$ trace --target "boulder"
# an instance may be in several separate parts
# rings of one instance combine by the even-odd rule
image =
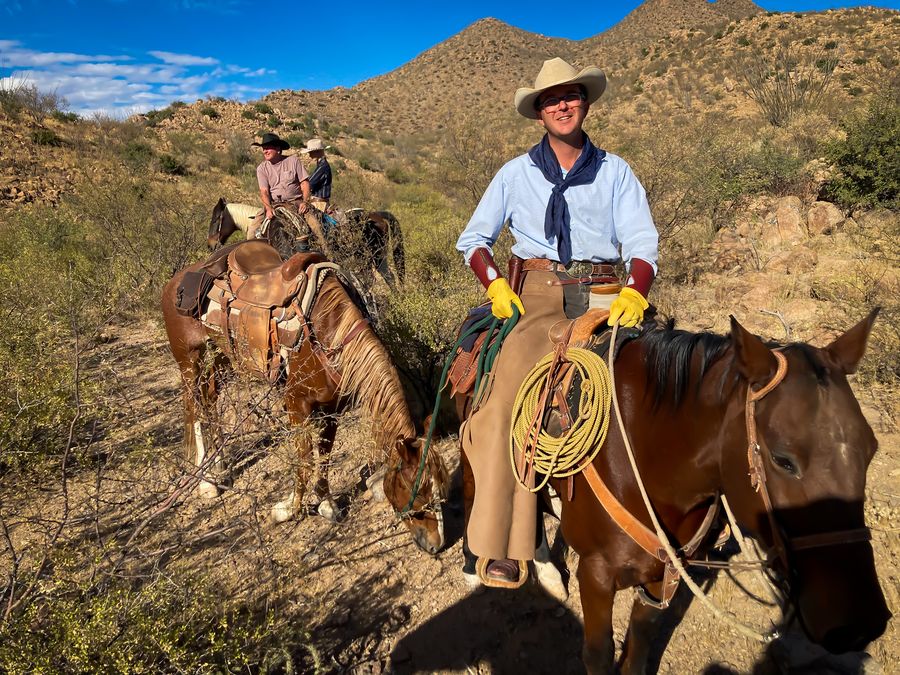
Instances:
[[[775,213],[778,235],[782,243],[792,243],[802,240],[806,235],[804,219],[802,213],[802,202],[797,196],[787,196],[778,200]]]
[[[829,202],[817,201],[810,208],[807,215],[807,228],[811,236],[830,234],[845,220],[843,213],[833,204]]]

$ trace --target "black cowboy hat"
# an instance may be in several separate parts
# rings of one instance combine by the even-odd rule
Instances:
[[[273,133],[263,133],[261,142],[257,143],[255,142],[250,145],[266,148],[265,147],[270,146],[277,147],[283,150],[289,149],[291,147],[289,143]]]

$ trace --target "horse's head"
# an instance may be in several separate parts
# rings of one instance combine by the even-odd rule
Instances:
[[[785,358],[786,372],[783,376],[774,351],[732,319],[732,338],[736,368],[741,378],[740,411],[733,418],[736,430],[739,416],[745,431],[739,435],[744,443],[730,445],[738,451],[722,458],[723,483],[739,517],[773,551],[773,564],[784,576],[808,637],[833,652],[860,650],[883,633],[890,615],[879,585],[863,509],[867,468],[878,445],[846,378],[855,371],[862,357],[877,310],[826,347],[820,350],[805,344],[791,344],[779,349]],[[757,391],[758,401],[744,405],[749,390]],[[748,462],[758,489],[754,491],[747,477]],[[773,382],[775,386],[765,393],[764,389]]]
[[[213,210],[208,232],[207,243],[209,249],[214,250],[224,243],[228,235],[223,236],[225,228],[225,222],[227,201],[223,198],[219,198]]]
[[[384,477],[384,493],[420,548],[433,555],[440,551],[445,542],[442,503],[446,496],[449,476],[438,452],[434,450],[429,451],[422,466],[422,457],[424,442],[420,439],[399,440],[396,445],[399,461],[391,465]],[[415,486],[420,472],[418,491]]]

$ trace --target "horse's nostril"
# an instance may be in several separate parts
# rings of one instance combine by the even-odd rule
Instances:
[[[861,651],[867,646],[871,639],[865,634],[862,626],[856,625],[848,625],[832,629],[827,632],[822,642],[822,646],[830,652],[836,654],[841,654],[852,651]]]

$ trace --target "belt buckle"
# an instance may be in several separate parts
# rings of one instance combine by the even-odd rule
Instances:
[[[590,278],[593,270],[593,265],[591,262],[581,261],[571,261],[565,268],[566,274],[572,278]]]

